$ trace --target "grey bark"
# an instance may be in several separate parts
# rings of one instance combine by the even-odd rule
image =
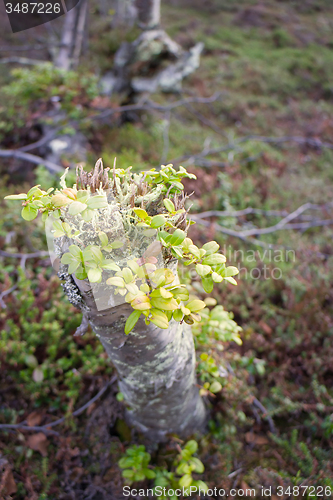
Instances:
[[[62,34],[61,39],[61,46],[55,62],[55,65],[60,68],[67,70],[69,70],[71,65],[71,60],[74,41],[76,19],[77,13],[75,8],[68,12],[65,16]]]
[[[85,36],[87,22],[88,0],[83,0],[78,7],[71,9],[65,16],[61,37],[60,48],[55,60],[55,66],[67,70],[71,69],[73,67],[77,66],[82,48],[83,40]]]
[[[79,10],[78,15],[76,35],[74,45],[73,55],[72,62],[72,66],[75,67],[78,65],[81,52],[84,38],[86,34],[85,31],[87,18],[88,6],[88,0],[82,0]]]
[[[132,333],[126,335],[124,331],[125,322],[132,310],[129,304],[121,304],[106,310],[98,311],[89,283],[75,280],[83,300],[82,309],[94,332],[100,340],[118,373],[119,388],[130,408],[127,412],[127,421],[155,441],[163,441],[167,434],[174,433],[183,436],[190,435],[196,430],[203,429],[206,417],[204,404],[196,386],[195,363],[195,353],[191,328],[185,323],[181,324],[171,321],[169,329],[163,330],[152,324],[147,326],[141,316]],[[70,297],[75,286],[73,282],[66,291]]]
[[[138,21],[141,28],[146,29],[150,29],[158,27],[160,23],[160,0],[135,0],[135,4],[138,12]]]
[[[196,385],[195,364],[195,352],[191,328],[186,323],[180,324],[172,320],[168,329],[163,330],[151,323],[147,326],[141,317],[133,330],[127,335],[123,332],[126,320],[133,310],[129,304],[122,302],[118,295],[108,299],[108,303],[112,302],[114,306],[107,309],[102,307],[88,280],[80,281],[63,272],[65,268],[59,274],[60,278],[65,280],[63,287],[70,301],[83,311],[84,317],[81,334],[85,331],[88,322],[104,347],[118,374],[119,388],[129,406],[126,415],[129,424],[136,427],[150,439],[157,442],[165,440],[168,434],[175,433],[184,437],[204,428],[206,417],[205,407]],[[59,256],[66,251],[67,245],[57,247],[56,252]]]
[[[113,27],[122,26],[133,27],[138,18],[138,12],[135,4],[135,0],[117,0],[116,5],[116,13],[113,19]]]

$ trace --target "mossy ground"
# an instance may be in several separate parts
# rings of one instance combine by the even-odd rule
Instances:
[[[333,485],[333,371],[333,291],[332,226],[318,227],[301,232],[280,230],[262,237],[262,241],[295,250],[286,262],[285,253],[264,254],[264,249],[222,235],[213,228],[195,225],[190,236],[199,244],[214,238],[226,247],[228,263],[242,267],[238,286],[218,285],[212,294],[226,309],[234,312],[236,321],[243,327],[243,345],[230,344],[215,354],[235,372],[226,377],[222,393],[211,399],[212,417],[208,433],[199,439],[201,459],[207,468],[203,479],[211,486],[243,488],[264,486]],[[234,1],[227,0],[200,2],[188,0],[179,7],[175,1],[162,6],[163,25],[170,35],[187,48],[197,41],[206,43],[200,69],[185,81],[182,97],[222,93],[215,103],[176,108],[170,115],[168,151],[164,141],[168,116],[162,113],[141,112],[127,117],[127,123],[114,122],[114,126],[96,124],[88,130],[91,142],[90,161],[100,156],[111,165],[116,154],[119,167],[131,165],[138,170],[158,165],[163,155],[166,163],[186,155],[196,155],[206,148],[218,148],[248,134],[269,137],[300,136],[332,143],[333,119],[333,11],[330,1],[282,2],[272,0],[259,4],[252,0]],[[64,414],[86,402],[110,376],[111,368],[93,335],[73,339],[72,335],[80,322],[79,314],[67,303],[47,261],[26,261],[27,279],[21,278],[17,290],[3,299],[8,307],[0,312],[2,353],[1,423],[16,423],[38,410],[42,422]],[[14,499],[55,499],[122,498],[120,472],[116,464],[125,447],[141,438],[129,432],[121,418],[121,404],[116,401],[113,391],[109,398],[98,402],[88,413],[59,427],[60,438],[48,437],[46,457],[28,447],[27,433],[1,434],[1,454],[10,462],[18,489]],[[250,140],[224,152],[209,155],[210,167],[201,167],[192,158],[181,163],[198,176],[198,182],[186,182],[187,192],[194,190],[192,211],[255,208],[292,211],[305,202],[324,204],[332,201],[333,153],[331,149],[286,142],[280,145]],[[27,226],[19,219],[19,210],[3,203],[1,207],[0,240],[5,251],[28,251],[45,248],[42,228],[38,223]],[[91,45],[81,67],[98,73],[112,67],[113,56],[121,38],[111,32],[94,6],[91,24]],[[231,218],[217,220],[228,227],[265,227],[278,222],[279,218],[251,215],[239,219]],[[17,259],[1,259],[2,290],[9,288],[17,279]],[[160,465],[169,465],[176,452],[176,440],[153,453],[153,460]],[[8,177],[3,195],[26,188],[11,184]],[[150,97],[163,105],[175,97],[158,94]],[[312,213],[319,218],[330,218],[331,208]],[[43,371],[43,382],[34,381],[33,373],[36,368]],[[266,407],[267,415],[253,405],[254,396]],[[272,416],[277,432],[273,437],[266,415]],[[119,104],[121,97],[113,96],[112,104]]]

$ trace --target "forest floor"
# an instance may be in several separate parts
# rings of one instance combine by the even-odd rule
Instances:
[[[218,343],[223,349],[208,352],[225,368],[221,392],[209,398],[211,417],[207,434],[195,437],[206,472],[199,475],[210,487],[256,489],[273,487],[271,498],[293,498],[293,487],[314,486],[302,498],[331,498],[328,488],[333,488],[333,269],[332,224],[316,225],[318,221],[333,219],[333,7],[323,0],[257,2],[249,0],[183,0],[181,8],[175,0],[162,5],[163,28],[186,49],[201,40],[205,45],[199,70],[185,80],[181,97],[157,93],[149,97],[163,106],[177,99],[220,94],[213,103],[179,106],[170,113],[144,111],[112,119],[107,123],[85,122],[83,130],[89,140],[88,160],[92,166],[99,156],[110,167],[116,154],[118,168],[132,165],[137,171],[164,163],[180,164],[197,175],[198,181],[185,181],[186,192],[191,192],[192,214],[213,210],[234,212],[251,207],[263,213],[208,217],[206,226],[199,223],[191,227],[190,237],[199,244],[213,238],[219,242],[230,264],[240,267],[237,287],[227,284],[216,285],[212,294],[242,328],[242,346],[234,342]],[[1,355],[0,424],[14,424],[25,420],[34,427],[67,415],[66,422],[54,428],[59,435],[45,435],[24,430],[0,433],[0,496],[17,500],[93,500],[122,498],[123,480],[117,462],[131,444],[145,444],[152,456],[152,464],[170,471],[180,443],[176,436],[157,448],[127,427],[123,420],[123,403],[118,401],[116,383],[80,417],[71,417],[71,413],[92,398],[107,382],[113,372],[105,353],[91,332],[82,337],[72,337],[81,320],[79,312],[68,303],[47,257],[26,260],[0,257],[0,339]],[[0,90],[0,118],[1,148],[18,147],[39,138],[36,124],[50,104],[45,97],[61,92],[61,84],[51,83],[35,97],[27,96],[12,107]],[[113,56],[121,41],[135,35],[109,29],[109,20],[100,18],[97,7],[91,6],[90,45],[78,71],[78,75],[100,74],[112,67]],[[31,252],[47,249],[42,222],[27,225],[20,217],[19,207],[0,201],[0,245],[5,252]],[[0,200],[7,194],[24,191],[30,183],[53,184],[55,180],[42,168],[16,168],[13,159],[1,167]],[[84,86],[89,84],[73,77],[67,84],[81,87],[67,105],[87,110],[120,105],[123,96],[89,98]],[[273,225],[306,203],[312,204],[294,221],[304,226],[279,228],[269,233],[241,239],[221,232],[218,227],[244,232]],[[12,82],[7,65],[0,68],[1,85]],[[2,35],[1,45],[12,43],[13,36]],[[276,487],[282,485],[284,494],[278,497]],[[152,482],[144,481],[136,486],[147,487]],[[11,294],[2,293],[17,283]],[[17,127],[17,116],[22,116],[22,124]],[[24,93],[22,89],[12,86],[12,91]],[[202,343],[197,350],[206,351]]]

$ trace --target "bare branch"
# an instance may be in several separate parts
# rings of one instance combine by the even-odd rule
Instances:
[[[24,430],[44,432],[46,434],[52,434],[58,436],[59,433],[50,429],[50,428],[60,424],[67,420],[71,416],[78,416],[81,414],[90,406],[104,394],[109,387],[115,383],[117,379],[117,375],[114,375],[106,385],[91,399],[84,405],[72,413],[53,422],[46,424],[42,426],[30,426],[26,425],[27,421],[17,424],[0,424],[0,430],[13,430],[17,429]]]
[[[106,110],[98,114],[89,117],[87,120],[94,119],[102,119],[112,115],[116,113],[121,113],[129,111],[143,110],[150,111],[160,111],[165,112],[170,111],[180,106],[185,105],[189,103],[210,103],[216,101],[219,97],[221,93],[216,93],[210,97],[200,97],[186,98],[176,101],[165,106],[160,105],[154,102],[149,100],[143,101],[140,103],[121,106]]]
[[[0,150],[0,157],[7,158],[14,158],[22,160],[26,160],[28,162],[39,165],[43,165],[52,173],[59,172],[63,173],[64,169],[60,166],[50,161],[44,159],[38,156],[30,154],[31,153],[26,153],[18,149],[19,150]]]
[[[53,138],[58,132],[61,128],[62,127],[57,127],[57,128],[50,131],[43,137],[37,141],[28,145],[18,148],[18,150],[24,152],[31,151],[31,150],[39,148]]]
[[[1,59],[0,58],[0,63],[6,64],[7,63],[13,63],[25,65],[44,65],[48,63],[48,61],[39,60],[31,59],[23,57],[11,56],[13,57],[9,57]]]
[[[0,256],[5,257],[11,257],[20,259],[20,266],[25,274],[25,266],[26,260],[30,258],[45,257],[49,257],[49,252],[45,251],[41,251],[28,254],[22,253],[12,253],[0,250]],[[10,288],[0,293],[0,307],[6,309],[7,307],[3,299],[3,298],[11,293],[18,287],[18,283],[20,279],[19,277],[17,283]]]
[[[304,230],[316,227],[320,227],[333,225],[333,219],[327,219],[321,220],[315,219],[305,222],[290,223],[290,221],[300,216],[304,211],[311,209],[321,209],[333,206],[333,203],[328,203],[324,205],[317,205],[310,203],[306,203],[293,212],[287,215],[278,223],[272,226],[265,228],[256,228],[248,230],[238,231],[224,227],[216,223],[210,223],[209,221],[203,220],[203,217],[220,216],[236,216],[245,215],[249,213],[264,213],[265,211],[250,208],[240,211],[229,212],[227,211],[215,211],[205,212],[201,214],[194,214],[193,218],[197,223],[206,227],[212,227],[223,233],[240,239],[243,241],[256,244],[262,247],[275,248],[287,248],[283,246],[268,244],[255,238],[250,238],[253,236],[258,236],[264,234],[268,234],[280,230]],[[271,211],[270,215],[275,215],[275,211]]]

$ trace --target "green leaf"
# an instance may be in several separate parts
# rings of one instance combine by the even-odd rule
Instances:
[[[88,278],[90,282],[95,283],[100,281],[101,279],[102,273],[100,269],[96,268],[94,269],[89,269],[88,274]]]
[[[133,210],[138,217],[142,220],[145,220],[148,216],[148,214],[144,209],[140,208],[134,208]]]
[[[165,216],[161,215],[157,215],[153,217],[150,224],[150,227],[155,229],[160,227],[164,225],[166,221],[166,220]]]
[[[104,258],[100,248],[96,246],[91,246],[90,249],[93,259],[96,263],[100,264],[103,262]]]
[[[29,221],[33,220],[37,217],[38,213],[38,209],[28,205],[22,208],[21,215],[24,220]]]
[[[218,274],[219,273],[213,272],[212,274],[212,278],[214,282],[219,283],[223,281],[223,277]]]
[[[136,310],[132,312],[127,319],[125,326],[125,334],[128,334],[134,327],[139,319],[141,315],[141,311],[140,310]]]
[[[173,311],[173,318],[176,320],[174,321],[180,322],[183,318],[183,311],[182,313],[181,309],[175,309],[177,310]]]
[[[213,254],[206,257],[206,255],[202,261],[203,264],[208,265],[217,265],[225,262],[226,261],[226,257],[224,255],[220,254]]]
[[[118,287],[123,288],[125,287],[125,283],[122,277],[115,276],[108,279],[107,278],[106,284],[109,285],[117,286]]]
[[[187,308],[192,312],[197,312],[205,308],[206,306],[206,304],[202,301],[198,299],[196,299],[191,301],[186,304],[186,308]]]
[[[104,194],[102,195],[95,195],[88,199],[87,201],[87,205],[89,209],[99,209],[107,207],[108,203],[107,202],[106,196]]]
[[[122,241],[116,240],[114,241],[110,244],[110,245],[112,249],[118,249],[122,247],[123,247],[124,243]]]
[[[151,305],[149,297],[145,296],[147,295],[141,295],[143,296],[138,296],[132,301],[131,302],[131,306],[135,309],[141,311],[147,310],[151,309],[152,305]]]
[[[225,277],[224,279],[230,283],[234,285],[237,285],[237,281],[232,277]]]
[[[75,260],[76,261],[72,261],[69,265],[68,270],[68,274],[72,274],[76,271],[79,266],[79,262]]]
[[[88,191],[84,190],[79,190],[77,193],[77,200],[81,202],[82,203],[86,203],[89,197],[89,195]]]
[[[174,180],[172,180],[172,185],[178,189],[181,190],[185,189],[184,188],[183,184],[181,182]]]
[[[141,315],[141,311],[133,311],[128,317],[125,326],[125,332],[127,336],[133,329],[137,323]]]
[[[130,269],[126,267],[121,271],[122,273],[122,275],[125,281],[125,283],[130,283],[133,279],[133,275]]]
[[[4,198],[4,199],[13,200],[26,200],[27,198],[27,194],[23,193],[15,195],[9,195]]]
[[[61,258],[61,263],[65,265],[68,265],[72,263],[77,261],[73,255],[69,253],[65,253]]]
[[[180,299],[180,300],[184,301],[188,300],[189,296],[189,292],[185,286],[181,287],[179,287],[171,289],[171,291],[173,295],[176,299]]]
[[[189,487],[192,483],[193,479],[191,475],[192,474],[186,474],[180,478],[179,482],[179,486],[184,487]]]
[[[153,323],[160,328],[165,329],[169,328],[169,322],[167,317],[166,314],[161,311],[157,309],[151,309],[151,322]]]
[[[127,261],[127,264],[130,269],[136,274],[140,271],[140,267],[134,260],[131,260]]]
[[[206,256],[208,256],[212,254],[217,252],[220,246],[219,245],[216,241],[210,241],[202,246],[202,247],[206,252]]]
[[[206,293],[211,293],[214,287],[214,283],[211,277],[209,276],[210,277],[206,277],[202,278],[202,284],[204,289]]]
[[[116,396],[117,401],[121,402],[122,401],[124,400],[124,396],[122,392],[118,392]],[[120,466],[121,467],[120,463],[122,459],[118,462],[119,467]],[[124,468],[123,466],[122,468]]]
[[[195,440],[191,440],[187,442],[184,448],[187,450],[189,450],[192,455],[197,451],[198,447],[198,445],[196,441]]]
[[[165,207],[169,212],[173,212],[175,211],[175,207],[173,202],[169,199],[167,199],[167,198],[163,200],[163,203]]]
[[[215,380],[210,386],[209,390],[213,393],[216,393],[221,391],[222,390],[222,386],[219,382]]]
[[[94,214],[93,215],[93,210],[85,209],[81,214],[82,219],[86,222],[88,222],[92,219]]]
[[[38,366],[38,361],[36,357],[32,354],[31,354],[24,356],[24,361],[27,366],[31,368],[34,368]]]
[[[162,287],[156,290],[159,290],[161,297],[162,297],[166,299],[168,299],[173,297],[173,294],[164,288]]]
[[[120,267],[113,262],[114,261],[108,260],[103,260],[101,267],[106,270],[119,271],[120,271]]]
[[[73,201],[75,202],[71,203],[68,209],[68,212],[69,214],[74,216],[78,214],[83,212],[87,207],[87,205],[78,201]]]
[[[196,271],[198,274],[198,275],[202,277],[205,276],[211,272],[211,267],[207,265],[197,264],[196,267]]]
[[[152,470],[147,468],[145,468],[144,467],[143,472],[145,475],[147,479],[154,479],[156,477],[156,473]]]
[[[172,253],[178,258],[183,258],[183,252],[181,247],[180,247],[175,246],[171,248]]]
[[[170,242],[173,246],[177,246],[181,244],[185,239],[186,237],[186,233],[180,229],[176,229],[172,235],[171,234]]]
[[[174,311],[172,310],[178,309],[178,305],[177,301],[173,298],[168,299],[158,298],[151,298],[151,303],[153,307],[162,310],[169,310]]]
[[[188,247],[188,249],[193,255],[199,259],[200,259],[200,253],[199,249],[196,245],[190,244]]]
[[[230,277],[239,274],[239,270],[235,267],[233,266],[229,266],[223,271],[222,276],[225,277]]]
[[[71,255],[77,258],[77,259],[81,259],[81,251],[79,247],[75,245],[70,245],[68,249]]]
[[[39,196],[43,194],[41,190],[39,189],[40,187],[40,185],[35,185],[37,186],[34,186],[29,190],[27,194],[27,198],[29,199],[36,195]]]
[[[123,477],[129,479],[133,479],[134,477],[134,473],[135,475],[134,471],[133,471],[129,469],[126,469],[122,471],[122,475]]]

